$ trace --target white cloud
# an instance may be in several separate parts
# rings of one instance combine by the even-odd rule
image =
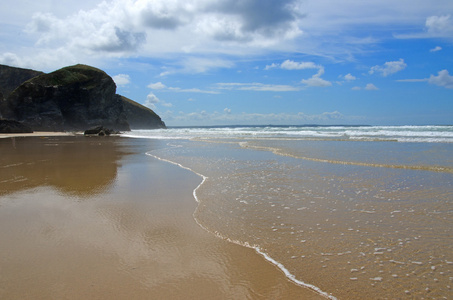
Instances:
[[[31,19],[26,30],[35,40],[37,45],[50,51],[57,48],[62,48],[69,53],[77,53],[77,57],[97,56],[97,60],[112,57],[125,57],[133,55],[155,56],[159,55],[164,56],[170,53],[203,54],[206,62],[200,63],[201,59],[183,67],[198,72],[204,72],[214,66],[224,67],[231,62],[216,62],[212,55],[217,54],[226,54],[243,55],[282,45],[286,41],[292,40],[301,34],[299,26],[298,0],[267,1],[264,4],[261,0],[235,1],[237,0],[217,1],[194,0],[189,2],[181,0],[114,0],[102,2],[90,9],[80,10],[75,9],[73,14],[57,14],[56,11],[30,13]],[[206,58],[206,54],[211,54],[210,60]]]
[[[270,65],[266,65],[265,70],[269,70],[275,68],[279,68],[287,70],[294,70],[315,69],[319,69],[323,67],[312,62],[297,62],[290,60],[286,60],[280,64],[273,63]]]
[[[368,91],[379,90],[374,84],[370,83],[369,83],[363,88],[359,86],[355,86],[350,89],[356,91],[361,90],[363,89]]]
[[[152,83],[147,86],[148,88],[160,90],[158,89],[164,89],[167,87],[163,84],[161,83],[163,82],[159,82],[155,83]]]
[[[443,48],[439,46],[435,46],[437,47],[430,49],[430,52],[435,52],[443,50],[441,49]]]
[[[432,74],[429,78],[417,79],[408,79],[396,80],[399,82],[425,82],[450,89],[452,89],[453,87],[453,76],[449,75],[449,74],[448,70],[444,69],[444,70],[439,71],[437,76],[433,75]]]
[[[306,85],[312,87],[325,87],[332,86],[332,83],[328,81],[321,78],[320,78],[324,73],[325,72],[323,67],[320,67],[317,73],[310,78],[308,79],[303,79],[301,82]]]
[[[385,77],[387,76],[403,70],[407,67],[407,65],[402,58],[401,60],[387,62],[382,66],[377,65],[375,66],[370,69],[369,74],[373,74],[376,72],[380,73]]]
[[[374,84],[370,83],[369,83],[365,86],[365,90],[378,90],[378,89]]]
[[[356,77],[352,75],[349,73],[347,74],[343,77],[344,79],[344,80],[348,81],[352,81],[356,80]]]
[[[394,35],[398,38],[440,38],[453,39],[453,20],[449,14],[447,15],[432,15],[426,18],[424,31],[416,33]],[[447,11],[452,11],[446,7],[442,10]],[[451,5],[451,1],[449,4]]]
[[[156,83],[152,83],[147,86],[149,88],[156,90],[163,90],[177,92],[182,92],[197,93],[214,94],[218,94],[218,92],[216,91],[206,90],[202,90],[198,88],[194,88],[184,89],[177,87],[168,87],[164,84],[162,82],[158,82]]]
[[[42,0],[39,5],[25,0],[17,0],[15,4],[19,9],[6,5],[0,6],[0,20],[9,25],[28,20],[27,35],[32,44],[27,47],[28,51],[24,56],[35,56],[38,45],[41,51],[53,52],[57,49],[66,55],[48,55],[49,62],[39,61],[42,65],[50,64],[59,67],[75,62],[102,61],[112,58],[121,58],[133,56],[161,57],[178,54],[208,56],[212,59],[220,54],[243,56],[283,51],[287,53],[295,50],[299,53],[346,59],[352,59],[354,54],[364,51],[366,47],[380,41],[376,38],[362,35],[357,29],[363,26],[372,26],[377,29],[390,27],[395,31],[416,26],[425,27],[426,34],[451,38],[452,22],[450,15],[438,15],[439,11],[452,11],[453,3],[449,0],[428,1],[424,0],[402,0],[397,2],[389,0],[371,1],[283,0],[279,1],[261,0],[238,1],[234,0],[117,0],[103,1],[96,5],[94,1],[81,0],[74,2]],[[19,48],[23,49],[22,43],[7,50],[20,56]],[[205,64],[198,72],[209,70],[213,66]],[[37,59],[31,59],[27,64],[36,64]],[[5,26],[2,33],[7,31],[9,27]],[[182,69],[177,67],[169,72]]]
[[[168,90],[171,91],[177,92],[194,93],[211,94],[219,94],[219,92],[217,91],[208,90],[204,90],[197,88],[192,88],[184,89],[177,87],[169,87]]]
[[[225,108],[224,111],[226,114],[231,114],[231,109],[227,108]]]
[[[292,70],[313,69],[317,69],[322,68],[312,62],[297,62],[289,60],[285,60],[281,65],[281,69]]]
[[[451,18],[450,20],[451,15],[445,15],[441,16],[431,16],[426,19],[425,25],[429,34],[434,37],[439,37],[448,36],[451,38],[453,35],[453,21]]]
[[[145,101],[144,106],[145,106],[151,109],[156,110],[158,104],[165,107],[172,107],[173,105],[158,98],[154,93],[150,92],[147,96],[147,98]]]
[[[453,76],[449,75],[449,74],[448,70],[442,70],[440,71],[439,71],[437,76],[431,75],[429,79],[428,80],[429,83],[432,84],[444,87],[449,89],[453,89]]]
[[[279,68],[280,66],[280,64],[273,63],[270,65],[266,65],[265,70],[269,70],[275,68]]]
[[[112,77],[112,78],[116,84],[116,85],[121,86],[128,85],[130,82],[130,76],[126,74],[119,74]]]
[[[149,93],[145,102],[144,105],[145,106],[151,109],[156,109],[156,104],[160,102],[160,100],[157,96],[152,93]]]
[[[297,62],[290,60],[286,60],[280,64],[273,63],[265,67],[265,70],[269,70],[274,68],[278,68],[288,70],[297,70],[314,69],[318,69],[318,72],[310,78],[301,80],[301,84],[302,83],[308,86],[317,87],[325,87],[333,85],[328,81],[321,78],[325,71],[323,66],[316,64],[312,62]]]
[[[267,84],[259,83],[217,83],[215,87],[219,89],[230,90],[239,90],[248,91],[271,92],[289,92],[298,91],[302,89],[296,86],[286,85]]]
[[[452,37],[452,18],[448,15],[438,15],[439,11],[451,12],[453,8],[452,0],[427,1],[423,0],[372,0],[368,1],[286,0],[279,1],[261,0],[240,1],[236,0],[157,0],[61,1],[41,0],[39,4],[25,0],[16,0],[14,6],[0,3],[0,19],[2,23],[0,36],[18,40],[6,50],[20,57],[31,57],[21,62],[26,66],[31,67],[42,65],[52,69],[79,62],[92,62],[96,65],[107,64],[111,59],[133,57],[166,58],[174,68],[165,71],[162,75],[183,71],[188,72],[205,72],[213,68],[231,67],[234,58],[273,53],[294,53],[316,55],[341,60],[353,60],[356,53],[362,53],[380,41],[379,34],[364,34],[363,28],[374,28],[376,32],[390,29],[398,34],[409,28],[418,28],[427,36],[443,37],[448,39]],[[204,57],[208,61],[223,58],[223,63],[197,65],[185,62],[181,57]],[[25,27],[23,22],[29,22],[26,35],[11,34],[11,24],[21,29]],[[298,68],[303,66],[289,60],[287,68]]]
[[[321,78],[313,76],[314,77],[312,77],[308,79],[302,79],[304,80],[300,81],[308,86],[315,87],[327,87],[332,85],[332,83]]]
[[[0,54],[0,64],[8,65],[10,66],[23,67],[26,65],[19,56],[13,53],[7,52],[8,53]]]

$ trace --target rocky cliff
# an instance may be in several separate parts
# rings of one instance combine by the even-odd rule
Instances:
[[[86,65],[77,65],[66,67],[48,74],[41,73],[21,84],[10,93],[13,84],[8,84],[9,88],[4,88],[4,93],[7,97],[0,98],[0,116],[4,119],[16,120],[38,131],[77,131],[100,125],[114,130],[125,131],[130,130],[129,123],[134,124],[132,128],[150,129],[155,128],[166,128],[164,124],[158,115],[151,110],[131,100],[116,94],[116,86],[112,78],[103,71]],[[19,82],[23,77],[18,76],[14,79],[0,78],[0,87],[5,82]],[[16,76],[10,72],[6,76]]]
[[[121,103],[116,96],[116,86],[111,77],[99,69],[83,65],[77,65],[64,68],[51,73],[38,76],[27,81],[13,91],[1,106],[3,118],[19,121],[35,130],[51,131],[72,130],[82,130],[99,124],[119,130],[130,130]]]
[[[165,124],[157,114],[152,110],[130,99],[120,95],[116,95],[121,99],[125,113],[131,129],[137,129],[160,128],[166,128]]]
[[[24,82],[34,77],[44,74],[43,72],[27,69],[17,68],[4,65],[0,65],[0,102],[3,98],[6,99],[10,93]]]

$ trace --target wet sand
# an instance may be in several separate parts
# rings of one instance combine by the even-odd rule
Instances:
[[[192,217],[197,205],[192,193],[201,181],[200,177],[189,171],[145,155],[147,151],[167,147],[163,141],[117,138],[55,137],[0,138],[0,298],[5,299],[321,299],[317,293],[290,282],[283,273],[253,250],[220,239],[202,229]]]
[[[453,230],[453,178],[451,173],[453,148],[450,144],[419,143],[364,142],[249,139],[227,140],[212,139],[201,141],[172,141],[173,148],[153,151],[153,155],[182,165],[207,177],[206,181],[196,192],[200,202],[195,214],[196,220],[209,231],[238,243],[251,245],[279,262],[295,279],[315,286],[339,299],[450,299],[452,294],[453,254],[452,242]]]
[[[0,133],[0,139],[5,138],[29,137],[49,137],[64,136],[68,136],[83,135],[83,132],[44,132],[36,131],[38,132],[28,133],[14,133],[12,134]]]

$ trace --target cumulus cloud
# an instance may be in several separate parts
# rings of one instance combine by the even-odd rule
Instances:
[[[396,80],[399,82],[425,82],[450,89],[452,89],[453,87],[453,76],[449,75],[449,74],[448,70],[444,69],[444,70],[439,71],[437,76],[433,75],[432,74],[429,78],[415,79],[408,79]]]
[[[112,78],[116,84],[116,85],[121,86],[128,85],[130,82],[130,76],[126,74],[119,74],[112,77]]]
[[[297,62],[290,60],[286,60],[280,64],[272,63],[271,65],[267,65],[264,70],[269,70],[275,68],[279,68],[289,70],[295,70],[314,69],[318,69],[322,68],[322,67],[312,62]]]
[[[294,8],[296,7],[298,1],[292,0],[283,0],[279,1],[267,0],[251,0],[243,1],[235,0],[223,1],[213,1],[206,5],[205,9],[208,17],[217,17],[218,22],[209,22],[214,25],[217,23],[222,26],[212,26],[209,30],[214,38],[220,40],[225,40],[250,41],[258,37],[271,38],[287,36],[295,36],[302,33],[297,24],[299,16]],[[203,28],[208,30],[208,27]]]
[[[148,94],[145,102],[144,105],[145,106],[151,109],[156,109],[156,104],[160,102],[160,99],[155,95],[152,92]]]
[[[266,65],[265,70],[277,68],[288,70],[298,70],[313,69],[317,69],[318,72],[308,79],[304,79],[300,82],[307,86],[316,87],[327,87],[332,85],[332,83],[328,81],[321,78],[321,77],[325,72],[324,67],[316,64],[312,62],[298,62],[290,60],[286,60],[280,64],[273,63],[270,65]]]
[[[327,87],[332,85],[332,83],[328,81],[321,78],[321,77],[324,73],[325,72],[323,67],[320,67],[317,73],[310,78],[308,79],[303,79],[301,82],[306,85],[312,87]]]
[[[156,83],[152,83],[147,86],[149,88],[153,89],[157,89],[157,90],[166,88],[166,87],[162,82],[158,82]]]
[[[438,37],[448,37],[449,35],[450,39],[453,35],[453,21],[450,17],[452,16],[448,15],[444,15],[442,16],[431,16],[427,18],[425,24],[427,31],[431,36]]]
[[[348,81],[352,81],[356,80],[356,77],[352,75],[349,73],[347,74],[343,77],[344,79],[344,80]]]
[[[428,80],[429,83],[432,84],[450,89],[453,89],[453,76],[449,75],[449,74],[448,70],[442,70],[440,71],[439,71],[437,76],[431,75]]]
[[[381,75],[385,77],[392,74],[396,73],[405,69],[407,66],[403,59],[401,59],[397,61],[384,62],[386,63],[382,66],[377,65],[371,68],[368,74],[381,73]]]
[[[103,2],[89,10],[81,10],[65,17],[58,17],[50,13],[35,13],[27,27],[27,32],[37,38],[37,45],[51,49],[57,47],[82,55],[102,55],[106,53],[112,56],[121,57],[139,52],[150,54],[159,54],[189,52],[238,54],[243,53],[245,49],[261,49],[279,44],[283,41],[292,39],[301,34],[298,23],[301,16],[297,12],[298,0],[273,1],[269,0],[249,0],[245,1],[229,0],[206,1],[202,0],[187,1],[177,0],[114,0],[110,2]],[[212,66],[205,64],[200,71],[203,72]],[[220,48],[218,41],[223,42]]]
[[[303,54],[314,54],[330,58],[351,59],[355,53],[362,53],[368,46],[377,44],[380,39],[363,34],[356,29],[365,26],[376,28],[391,28],[396,32],[403,32],[403,29],[419,27],[425,36],[452,38],[452,18],[448,15],[438,15],[439,11],[451,12],[453,5],[451,0],[404,0],[395,2],[390,0],[351,2],[316,0],[189,0],[128,0],[90,1],[84,0],[50,4],[50,0],[41,3],[18,0],[15,6],[21,8],[8,7],[0,14],[6,33],[11,24],[22,26],[22,22],[29,22],[27,33],[33,45],[27,46],[28,56],[34,56],[37,46],[49,52],[59,48],[63,52],[72,54],[71,62],[117,58],[136,56],[161,56],[179,54],[199,54],[212,57],[219,54],[236,55],[262,54],[270,51],[297,52]],[[52,64],[59,66],[68,65],[68,56],[60,55],[58,61]],[[19,54],[16,50],[24,44],[17,44],[16,48],[7,51]],[[42,13],[48,9],[52,13]]]
[[[156,110],[158,104],[165,107],[172,107],[173,105],[158,98],[154,93],[150,92],[147,96],[144,105],[145,106],[151,109]]]
[[[370,83],[368,83],[363,89],[368,91],[379,90],[374,84]],[[358,86],[355,86],[350,89],[352,90],[362,90],[362,87]]]
[[[0,64],[9,65],[9,66],[24,67],[25,64],[23,62],[19,56],[13,53],[7,52],[8,53],[0,54]]]
[[[332,85],[332,83],[314,75],[310,78],[308,79],[304,79],[301,81],[302,83],[312,87],[327,87]]]
[[[430,49],[430,52],[437,52],[442,50],[442,47],[438,46],[437,46],[434,48]]]
[[[378,89],[374,84],[370,83],[369,83],[365,86],[365,90],[378,90]]]
[[[449,14],[447,15],[433,15],[426,18],[425,24],[424,31],[416,33],[394,35],[398,38],[446,38],[451,40],[453,37],[453,20]]]

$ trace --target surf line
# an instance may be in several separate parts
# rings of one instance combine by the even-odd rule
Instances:
[[[383,168],[401,169],[416,170],[436,172],[453,173],[453,168],[449,167],[434,166],[398,165],[372,163],[345,161],[332,160],[326,159],[316,158],[294,155],[286,153],[281,149],[273,147],[266,147],[251,145],[247,142],[239,142],[239,146],[245,149],[249,149],[261,151],[268,151],[276,155],[290,157],[298,159],[324,163],[336,164],[349,165],[370,167]]]
[[[199,222],[195,216],[193,216],[196,223],[202,228],[208,232],[213,234],[217,237],[235,244],[252,249],[254,249],[257,254],[261,255],[264,259],[272,264],[285,274],[286,278],[297,285],[307,288],[316,292],[325,298],[333,300],[337,300],[337,298],[332,295],[325,292],[316,286],[297,279],[285,266],[271,257],[266,253],[262,251],[260,247],[256,245],[251,245],[247,242],[243,242],[231,239],[222,235],[218,232],[213,232],[204,226]],[[197,193],[198,189],[205,183],[208,177],[202,174],[197,172],[192,169],[181,164],[167,159],[162,158],[150,152],[145,153],[145,154],[161,161],[166,162],[187,170],[201,177],[202,179],[201,183],[193,190],[193,196],[195,200],[199,205],[200,202]]]

